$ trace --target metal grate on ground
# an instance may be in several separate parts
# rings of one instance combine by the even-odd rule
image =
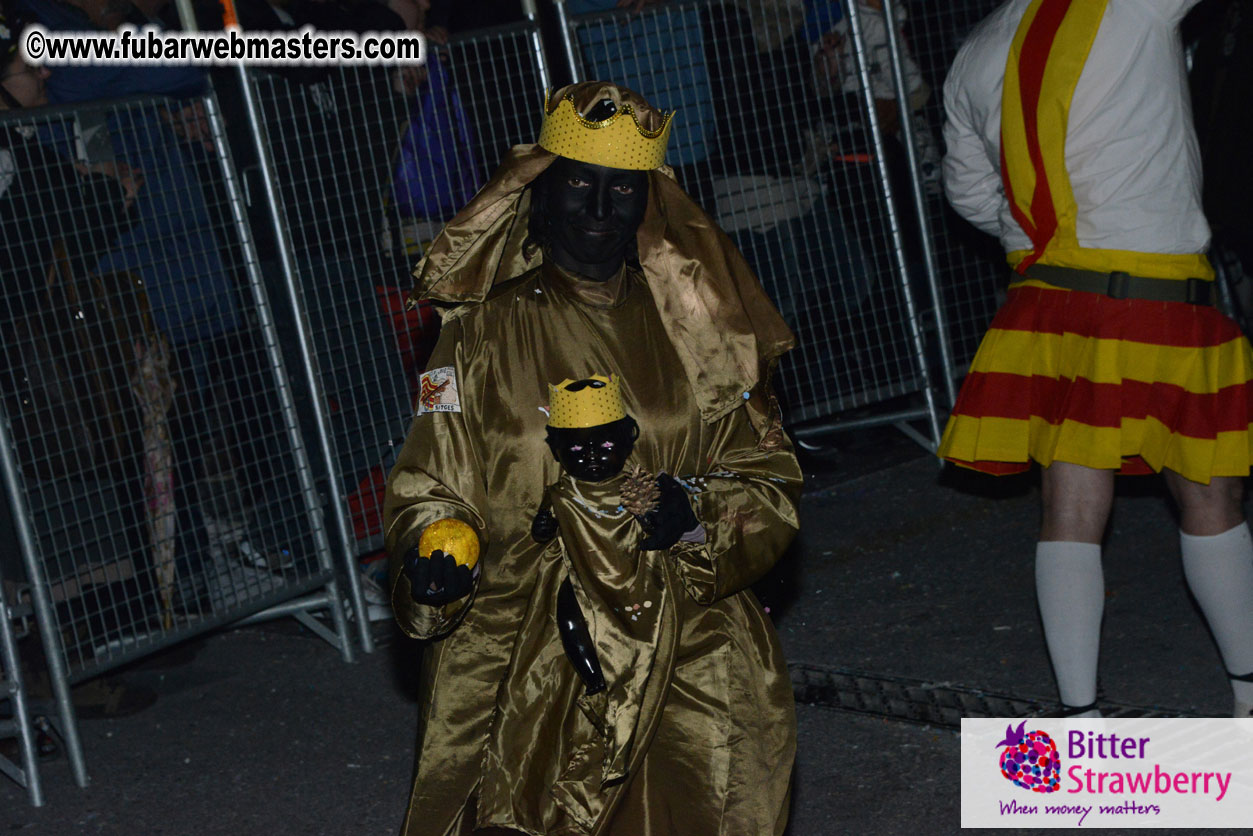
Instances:
[[[1060,716],[1061,706],[1055,701],[989,692],[982,689],[945,682],[935,682],[791,662],[789,669],[795,699],[799,704],[878,717],[893,720],[958,729],[962,718],[1011,717],[1031,718]],[[1194,712],[1162,707],[1146,707],[1102,701],[1098,702],[1103,716],[1125,718],[1198,717]]]

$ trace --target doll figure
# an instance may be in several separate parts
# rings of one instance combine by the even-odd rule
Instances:
[[[546,546],[523,633],[552,632],[554,617],[565,659],[549,650],[556,642],[519,642],[512,665],[529,676],[509,676],[506,681],[524,683],[517,692],[504,695],[498,723],[523,723],[539,738],[562,741],[560,754],[533,747],[494,754],[542,774],[551,773],[557,795],[583,798],[589,778],[599,784],[626,776],[635,740],[647,735],[665,690],[666,674],[654,675],[655,669],[671,667],[678,628],[675,596],[683,593],[668,552],[686,533],[700,529],[682,484],[668,475],[650,476],[637,466],[628,468],[640,429],[624,407],[618,378],[596,376],[549,386],[550,402],[546,441],[562,470],[556,482],[546,488],[544,502],[532,522],[532,538]],[[588,762],[596,762],[594,769],[571,772],[571,785],[564,788],[562,764]],[[542,698],[531,684],[546,682]]]
[[[563,383],[550,389],[550,417],[546,429],[546,441],[565,474],[580,482],[600,483],[620,475],[639,435],[639,426],[622,406],[618,381],[611,376],[606,379],[596,377]],[[560,585],[556,604],[557,622],[564,650],[584,683],[588,696],[604,690],[605,683],[598,657],[568,576]],[[558,531],[558,522],[547,503],[536,515],[532,524],[532,536],[540,543],[551,541]]]

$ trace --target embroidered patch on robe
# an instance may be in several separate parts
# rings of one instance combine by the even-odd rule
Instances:
[[[417,408],[417,415],[435,412],[462,412],[454,367],[449,366],[426,371],[421,376]]]

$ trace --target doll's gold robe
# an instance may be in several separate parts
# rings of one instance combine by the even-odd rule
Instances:
[[[773,626],[748,588],[776,561],[796,532],[801,473],[765,391],[747,392],[742,406],[709,423],[704,420],[644,277],[627,269],[606,283],[586,282],[546,264],[494,289],[485,301],[449,313],[428,368],[453,370],[455,397],[417,415],[389,482],[386,516],[388,553],[401,556],[433,520],[453,516],[474,525],[484,545],[473,595],[438,609],[413,603],[406,578],[393,566],[393,605],[402,628],[416,638],[431,639],[423,655],[417,775],[404,832],[410,836],[469,834],[474,826],[502,826],[534,834],[616,834],[620,836],[761,836],[783,832],[795,746],[794,704],[787,671]],[[530,522],[560,470],[543,440],[548,383],[610,373],[621,376],[626,409],[642,427],[631,461],[685,479],[698,490],[690,499],[708,540],[646,555],[658,592],[654,648],[627,734],[593,735],[595,713],[575,707],[583,688],[564,655],[551,608],[563,572],[560,548],[533,541]],[[640,670],[623,649],[601,647],[601,661],[609,670]]]

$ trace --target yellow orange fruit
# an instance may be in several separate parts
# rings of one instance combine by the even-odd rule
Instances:
[[[478,537],[474,529],[463,521],[453,518],[444,518],[431,523],[423,532],[418,543],[420,556],[429,557],[432,551],[439,550],[445,554],[452,556],[457,564],[473,568],[478,561],[480,548]]]

